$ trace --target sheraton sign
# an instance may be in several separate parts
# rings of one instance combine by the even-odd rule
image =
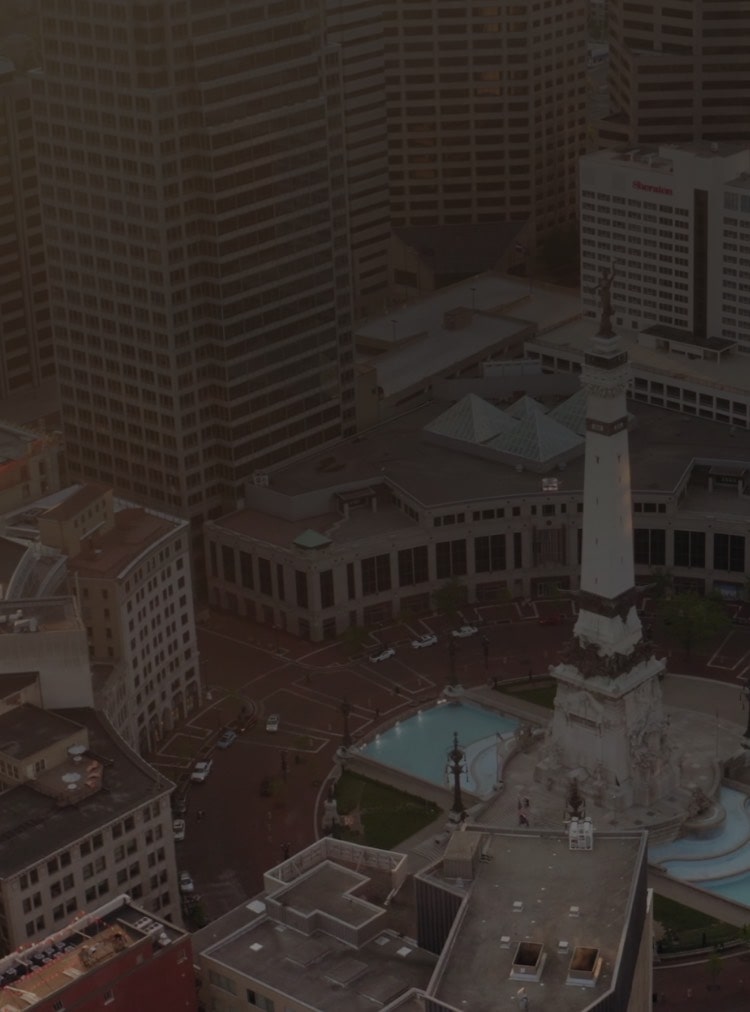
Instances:
[[[665,186],[647,183],[637,180],[632,183],[633,188],[639,190],[657,194],[672,195],[673,191],[671,188]]]

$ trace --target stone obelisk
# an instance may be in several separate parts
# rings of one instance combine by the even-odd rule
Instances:
[[[660,679],[664,661],[657,660],[644,639],[636,605],[633,556],[632,511],[626,394],[629,375],[628,357],[612,327],[611,285],[615,272],[603,272],[600,285],[602,312],[597,336],[585,357],[581,380],[587,391],[587,406],[581,575],[578,614],[573,640],[562,663],[551,671],[558,684],[553,720],[547,738],[545,755],[537,769],[537,777],[556,781],[575,776],[585,793],[618,810],[653,803],[677,785],[677,765],[663,712]]]

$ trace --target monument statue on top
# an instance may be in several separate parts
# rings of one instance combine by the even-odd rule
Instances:
[[[599,284],[592,290],[600,293],[601,299],[601,311],[598,337],[614,338],[615,334],[612,324],[613,308],[611,296],[611,290],[613,281],[615,277],[615,270],[613,265],[609,270],[602,266]]]

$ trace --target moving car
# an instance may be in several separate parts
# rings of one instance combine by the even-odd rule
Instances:
[[[470,625],[462,625],[460,628],[452,630],[452,636],[459,638],[466,638],[475,635],[478,631],[477,627]]]
[[[268,716],[266,723],[266,732],[276,733],[279,729],[280,723],[280,718],[279,714],[272,714]]]
[[[230,729],[223,730],[223,732],[217,742],[217,747],[223,749],[230,747],[236,739],[237,735],[235,731]]]
[[[191,774],[191,781],[197,783],[204,783],[211,771],[213,763],[211,759],[206,761],[200,761],[196,763]]]
[[[411,645],[413,649],[418,649],[431,646],[437,644],[437,636],[434,634],[422,634],[412,641]]]
[[[395,655],[395,649],[392,647],[388,647],[375,654],[374,654],[369,657],[370,662],[377,663],[389,659]]]
[[[186,871],[182,871],[179,876],[179,885],[180,891],[184,894],[189,894],[194,892],[194,883],[190,874]]]
[[[175,841],[182,841],[185,839],[186,831],[186,823],[184,819],[175,819],[173,822],[173,833]]]

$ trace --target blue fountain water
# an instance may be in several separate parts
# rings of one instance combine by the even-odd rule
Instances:
[[[706,838],[682,838],[666,844],[659,844],[649,848],[649,861],[662,867],[673,877],[697,885],[706,890],[750,906],[750,799],[744,793],[728,788],[722,788],[719,799],[726,812],[726,821],[714,834]]]
[[[499,736],[511,734],[519,727],[519,721],[465,702],[451,702],[437,705],[402,721],[360,748],[361,755],[406,773],[445,786],[447,753],[452,747],[453,733],[457,732],[460,745],[465,749],[466,774],[462,779],[462,785],[469,790],[482,795],[489,793],[498,780],[498,771],[496,747]]]

